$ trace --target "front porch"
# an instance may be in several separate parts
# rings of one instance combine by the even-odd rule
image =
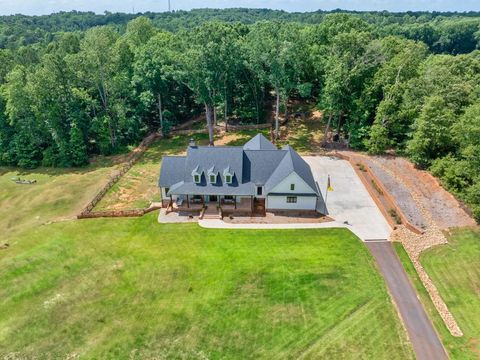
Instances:
[[[250,215],[255,212],[255,206],[256,202],[253,196],[248,197],[244,196],[213,195],[178,195],[175,200],[172,196],[167,207],[169,211],[188,212],[201,212],[203,208],[207,207],[212,208],[210,207],[220,208],[223,214],[243,213],[247,215]]]

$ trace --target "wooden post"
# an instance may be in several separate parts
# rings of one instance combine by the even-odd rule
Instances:
[[[189,197],[187,193],[187,208],[189,208]]]
[[[235,211],[237,208],[237,198],[238,197],[234,196],[234,207]]]
[[[254,205],[253,196],[251,196],[251,208],[252,214],[254,211]]]
[[[170,196],[170,205],[174,206],[173,205],[173,199],[171,194]]]

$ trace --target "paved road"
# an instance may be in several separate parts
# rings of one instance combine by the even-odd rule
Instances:
[[[366,245],[374,257],[387,284],[389,290],[399,310],[415,352],[417,359],[422,360],[437,360],[448,359],[442,344],[434,328],[417,296],[397,255],[390,242],[366,242]]]
[[[328,192],[327,205],[327,214],[340,223],[348,222],[350,228],[357,236],[363,240],[380,239],[388,239],[391,229],[388,223],[378,208],[363,184],[348,161],[342,160],[334,157],[322,156],[305,156],[304,159],[311,167],[314,177],[318,184],[324,200],[328,176],[330,174],[331,181],[331,185],[335,191]],[[316,206],[320,212],[324,212],[324,203],[323,200]]]

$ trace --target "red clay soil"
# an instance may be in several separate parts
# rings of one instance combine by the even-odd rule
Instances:
[[[430,214],[433,220],[441,230],[453,227],[473,226],[477,224],[465,211],[455,197],[443,188],[438,180],[426,171],[415,169],[412,163],[403,158],[387,157],[376,157],[375,160],[381,163],[401,179],[407,187],[416,193],[421,204]]]
[[[393,197],[406,216],[412,218],[412,223],[423,224],[428,223],[422,214],[426,211],[431,218],[438,227],[443,230],[454,227],[472,226],[476,224],[472,218],[462,207],[458,200],[451,194],[443,188],[438,180],[426,171],[416,169],[411,162],[404,158],[389,156],[371,156],[355,153],[355,155],[365,159],[371,169],[378,177],[388,179],[383,184],[387,190]]]

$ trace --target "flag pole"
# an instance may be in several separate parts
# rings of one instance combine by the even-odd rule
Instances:
[[[329,189],[330,178],[328,174],[328,176],[326,188],[325,198],[324,205],[324,215],[327,215],[327,200]]]

